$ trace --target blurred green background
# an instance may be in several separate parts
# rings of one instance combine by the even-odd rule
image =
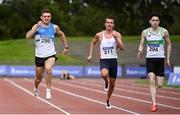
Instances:
[[[52,22],[59,25],[62,30],[69,36],[91,36],[100,30],[104,29],[104,23],[105,17],[110,15],[115,17],[116,29],[122,33],[122,35],[139,35],[143,29],[147,28],[149,25],[148,21],[148,17],[152,12],[156,12],[160,13],[161,17],[161,25],[169,30],[170,34],[175,35],[180,35],[180,0],[0,0],[0,40],[15,39],[24,38],[25,34],[34,24],[38,22],[40,15],[41,10],[45,8],[51,9],[53,17]]]
[[[179,43],[180,39],[180,0],[0,0],[0,64],[7,64],[34,65],[34,40],[26,40],[25,37],[26,32],[31,29],[34,24],[38,22],[40,15],[41,10],[45,8],[49,8],[52,12],[52,23],[58,24],[63,31],[66,35],[68,40],[70,49],[68,55],[62,55],[63,46],[57,38],[56,43],[57,53],[58,58],[57,65],[98,65],[98,47],[95,49],[92,63],[88,63],[86,59],[91,39],[98,32],[104,29],[104,22],[106,16],[115,16],[115,29],[121,33],[124,44],[125,50],[122,52],[118,53],[120,65],[127,64],[145,64],[145,58],[138,60],[136,58],[136,54],[142,30],[150,26],[148,22],[148,17],[152,12],[156,12],[160,13],[161,17],[161,21],[160,26],[167,28],[170,34],[173,43],[172,60],[173,65],[180,65],[180,56],[179,51],[180,47]]]

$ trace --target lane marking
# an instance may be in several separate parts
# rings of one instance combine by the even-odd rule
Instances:
[[[150,94],[149,93],[145,93],[140,91],[136,91],[127,89],[117,88],[117,87],[116,85],[115,90],[117,90],[126,92],[140,94],[150,96]],[[170,99],[180,101],[180,98],[172,97],[165,96],[161,95],[157,95],[157,97],[168,99]],[[80,84],[90,85],[91,87],[91,84],[87,82],[86,83],[82,83]],[[102,85],[93,84],[93,86],[99,87]]]
[[[32,96],[34,96],[34,94],[28,90],[24,88],[20,85],[19,85],[16,83],[6,78],[5,77],[5,81],[6,81],[18,88],[31,95]],[[55,105],[47,101],[40,97],[35,97],[38,99],[50,105],[60,111],[66,114],[66,115],[70,115],[70,113],[69,113]]]
[[[51,88],[57,91],[65,93],[72,96],[84,99],[90,101],[94,102],[99,104],[106,105],[105,102],[103,102],[96,100],[83,96],[73,93],[72,93],[68,91],[62,90],[64,89],[57,88],[53,86],[51,86]],[[140,114],[126,109],[121,108],[117,106],[112,105],[113,108],[127,112],[133,114],[139,115]],[[43,83],[40,84],[40,85],[45,87],[47,86]],[[28,79],[25,80],[32,82],[34,82]]]
[[[62,82],[61,83],[57,82],[58,84],[62,84],[67,85],[69,86],[78,88],[87,90],[100,93],[106,94],[107,93],[103,91],[90,88],[83,87],[76,85]],[[126,96],[124,96],[117,94],[119,95],[115,94],[111,94],[114,96],[123,98],[132,100],[140,102],[141,102],[152,104],[150,103],[152,102],[148,101],[143,100],[130,97]],[[178,107],[176,107],[164,104],[158,103],[157,104],[159,105],[170,108],[180,110],[180,108]],[[88,84],[86,81],[86,86]],[[92,85],[95,86],[95,84]]]
[[[120,84],[121,82],[120,83],[116,83],[117,85],[117,86],[121,87],[122,86],[128,88],[138,89],[142,89],[148,91],[149,91],[148,86],[147,88],[143,87],[142,87],[139,85],[130,85],[132,86],[124,84]],[[172,88],[168,88],[164,87],[163,89],[158,90],[158,92],[167,93],[171,94],[180,95],[180,93],[176,92],[168,91],[162,90],[164,89],[168,89],[169,90]],[[101,83],[90,79],[86,79],[90,82],[95,83],[97,84],[98,83]],[[172,89],[175,90],[180,91],[177,89]],[[116,82],[118,82],[117,80]],[[118,85],[119,84],[121,85]]]

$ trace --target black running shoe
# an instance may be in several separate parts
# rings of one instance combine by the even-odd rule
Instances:
[[[112,108],[110,103],[109,100],[106,100],[106,108],[108,109]]]
[[[108,91],[108,82],[105,82],[104,85],[104,91]]]

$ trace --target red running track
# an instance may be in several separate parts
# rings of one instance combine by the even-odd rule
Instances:
[[[149,94],[149,90],[147,86],[141,86],[134,83],[136,79],[117,79],[115,89],[113,94],[111,98],[112,109],[106,109],[105,106],[106,93],[103,89],[103,79],[83,79],[67,80],[53,79],[52,88],[52,92],[53,100],[45,100],[45,90],[46,86],[44,81],[40,84],[39,88],[40,92],[40,97],[35,97],[32,92],[33,86],[33,79],[25,78],[0,78],[0,114],[69,114],[129,114],[180,114],[180,89],[174,89],[166,88],[158,89],[157,101],[158,101],[158,112],[150,112],[151,101]]]

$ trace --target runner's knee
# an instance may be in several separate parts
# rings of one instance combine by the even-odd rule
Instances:
[[[155,74],[153,72],[149,72],[151,73],[148,73],[149,85],[155,85]]]
[[[52,69],[47,68],[46,70],[46,74],[49,74],[47,75],[52,74]]]
[[[155,75],[153,72],[149,72],[148,75],[149,80],[150,79],[156,76]]]

